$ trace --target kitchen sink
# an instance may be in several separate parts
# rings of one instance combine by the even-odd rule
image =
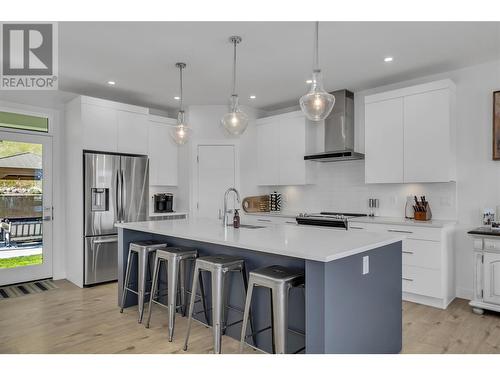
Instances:
[[[267,228],[264,226],[253,225],[247,224],[240,224],[240,228],[252,229],[256,229]],[[227,225],[230,226],[234,226],[231,224]]]

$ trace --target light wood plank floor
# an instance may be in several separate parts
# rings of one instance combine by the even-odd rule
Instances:
[[[177,316],[174,342],[169,343],[167,339],[167,323],[165,310],[158,307],[153,310],[151,329],[147,329],[137,323],[136,308],[127,309],[120,315],[116,300],[116,284],[107,284],[91,288],[81,289],[66,281],[57,281],[58,289],[36,294],[0,301],[0,353],[184,353],[182,349],[187,319]],[[482,316],[473,314],[466,301],[457,299],[446,311],[411,303],[404,303],[403,314],[404,326],[403,341],[403,353],[500,353],[500,314],[489,314]],[[194,321],[188,353],[210,353],[212,349],[211,330]],[[238,342],[229,337],[223,337],[223,353],[238,353]],[[245,353],[256,353],[252,348],[246,348]]]

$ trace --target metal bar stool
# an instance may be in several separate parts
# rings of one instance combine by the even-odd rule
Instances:
[[[285,354],[287,347],[288,317],[288,304],[289,292],[292,287],[304,286],[304,272],[291,269],[277,265],[267,267],[259,268],[249,273],[249,287],[247,292],[240,342],[240,351],[242,351],[246,338],[253,335],[246,335],[247,323],[249,317],[253,290],[254,286],[270,288],[271,294],[271,304],[272,326],[259,330],[253,336],[272,328],[272,343],[273,353]],[[297,351],[302,352],[303,348]]]
[[[242,313],[244,312],[228,305],[227,301],[230,286],[228,278],[231,272],[240,272],[243,280],[244,292],[245,294],[248,286],[244,259],[226,255],[215,255],[196,258],[192,290],[188,317],[188,324],[184,348],[185,352],[187,349],[191,326],[198,280],[202,271],[211,272],[212,304],[212,325],[214,344],[214,351],[217,355],[221,353],[221,342],[222,336],[229,327],[242,322],[242,320],[227,324],[227,309],[230,308]],[[252,323],[250,322],[252,328]]]
[[[185,282],[186,275],[185,270],[186,262],[195,260],[198,255],[197,249],[186,247],[167,247],[156,250],[154,267],[153,280],[150,297],[148,314],[145,328],[149,329],[153,303],[155,303],[168,309],[168,323],[169,341],[171,342],[173,338],[175,321],[175,315],[177,308],[182,307],[182,312],[185,317],[187,310],[187,305],[186,294],[190,292],[186,291]],[[165,305],[155,298],[160,297],[159,287],[160,269],[162,263],[166,263],[167,269],[167,305]],[[201,273],[199,278],[201,298],[197,302],[201,301],[204,307],[205,317],[208,323],[208,316]],[[180,292],[181,305],[177,305],[177,297]]]
[[[146,294],[150,294],[147,291],[147,273],[150,272],[150,264],[149,259],[151,254],[155,252],[159,248],[166,247],[168,244],[150,240],[148,241],[139,241],[130,243],[127,261],[127,265],[124,284],[122,298],[120,306],[120,313],[123,313],[127,294],[128,292],[132,292],[138,296],[138,310],[139,314],[138,323],[142,322],[144,307],[144,299]],[[133,255],[137,255],[137,290],[132,290],[130,283],[130,275],[132,267],[132,259]]]

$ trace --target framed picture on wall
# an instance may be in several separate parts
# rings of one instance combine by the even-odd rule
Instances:
[[[500,91],[495,91],[493,94],[493,160],[500,160]]]

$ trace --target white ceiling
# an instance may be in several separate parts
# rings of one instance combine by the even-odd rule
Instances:
[[[264,109],[274,109],[295,103],[307,88],[305,81],[310,75],[312,66],[313,22],[86,22],[82,23],[62,22],[59,26],[59,86],[63,90],[162,109],[175,108],[179,103],[172,98],[178,94],[178,71],[173,64],[178,61],[186,62],[184,93],[186,104],[226,104],[229,96],[231,75],[232,47],[228,40],[229,35],[242,35],[243,41],[238,48],[238,91],[242,103]],[[500,58],[500,23],[472,22],[321,22],[320,27],[320,61],[327,90],[347,88],[355,91],[425,75],[437,73]],[[394,56],[393,63],[383,63],[384,56]],[[116,87],[110,87],[105,83],[109,80],[116,81]],[[247,99],[252,94],[257,96],[256,100]]]

